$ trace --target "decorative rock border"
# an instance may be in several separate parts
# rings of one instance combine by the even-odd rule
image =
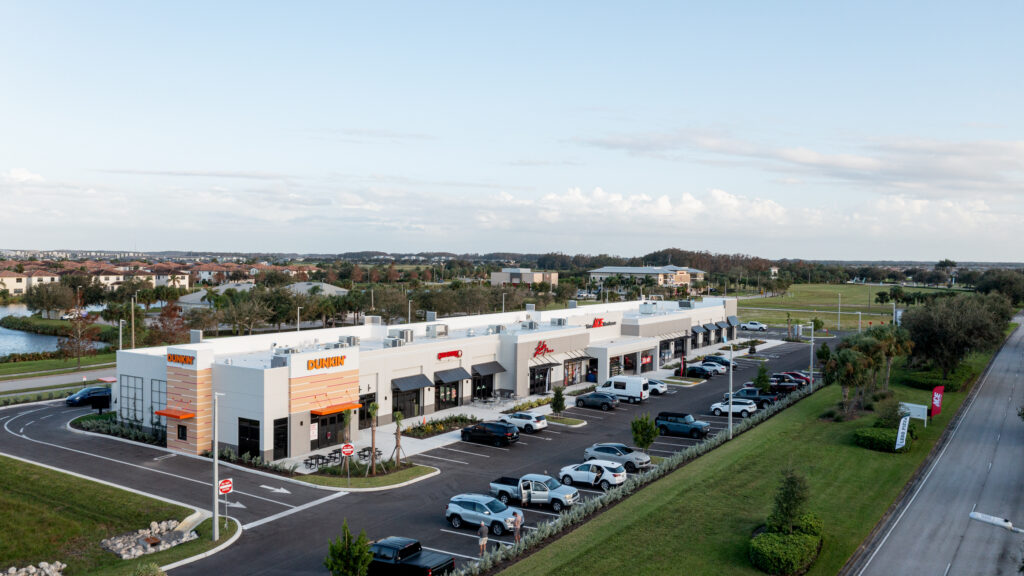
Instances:
[[[30,565],[24,568],[11,567],[0,574],[8,576],[62,576],[63,570],[67,568],[66,564],[57,561],[51,564],[47,562],[39,562],[38,567]]]
[[[197,538],[198,536],[195,531],[184,532],[176,530],[179,524],[177,520],[168,520],[159,523],[152,521],[148,528],[102,540],[101,546],[123,559],[133,559],[148,554],[165,550],[177,545]]]

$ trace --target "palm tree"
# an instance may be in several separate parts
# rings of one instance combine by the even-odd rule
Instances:
[[[869,329],[867,333],[873,336],[879,343],[886,363],[885,390],[888,391],[891,378],[891,367],[894,360],[897,356],[906,355],[911,352],[914,344],[906,330],[900,327],[891,325],[884,327],[877,327]]]
[[[370,417],[371,431],[371,440],[370,463],[371,474],[375,476],[376,466],[376,436],[377,414],[380,406],[375,402],[371,402],[367,407],[367,411]]]
[[[863,355],[858,351],[852,348],[844,348],[833,354],[825,368],[827,378],[837,381],[841,385],[842,393],[842,404],[844,412],[849,413],[851,408],[850,397],[850,389],[859,387],[863,379]]]
[[[395,457],[394,455],[395,463],[395,470],[399,470],[401,461],[400,460],[401,450],[400,446],[401,430],[401,424],[403,420],[403,415],[401,411],[395,411],[393,414],[393,420],[396,424],[395,439],[396,437]]]

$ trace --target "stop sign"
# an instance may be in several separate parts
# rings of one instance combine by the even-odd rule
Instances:
[[[342,455],[347,456],[352,456],[354,453],[354,446],[351,444],[344,444],[341,449]]]
[[[228,478],[220,481],[218,486],[219,494],[227,494],[233,491],[233,483],[232,479]]]

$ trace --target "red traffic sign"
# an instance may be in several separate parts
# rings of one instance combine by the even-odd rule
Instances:
[[[233,491],[233,483],[232,479],[228,478],[219,481],[218,489],[220,494],[227,494]]]
[[[354,446],[351,444],[344,444],[341,449],[342,455],[347,456],[352,456],[354,453]]]

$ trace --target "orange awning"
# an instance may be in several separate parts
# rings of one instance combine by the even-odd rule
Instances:
[[[311,410],[311,415],[317,416],[321,416],[339,413],[344,411],[361,408],[362,404],[351,402],[345,403],[333,405],[322,408]]]
[[[176,409],[163,409],[163,410],[154,411],[156,415],[163,416],[170,418],[182,420],[196,417],[194,413]]]
[[[103,378],[99,378],[98,381],[106,383],[113,383],[118,382],[116,378],[109,377],[105,377]]]

